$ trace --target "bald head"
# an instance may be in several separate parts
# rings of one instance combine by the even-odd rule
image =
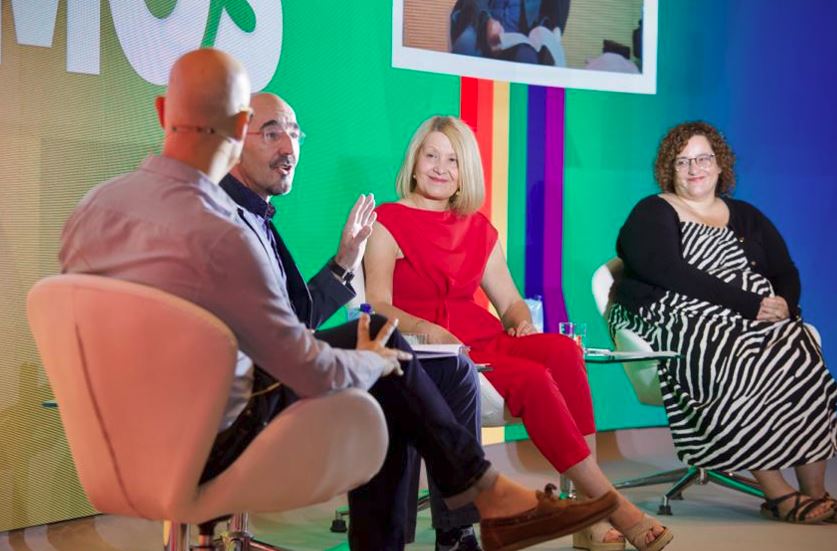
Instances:
[[[209,174],[215,179],[215,174],[220,174],[219,179],[236,163],[241,152],[243,138],[249,116],[250,82],[245,68],[230,55],[220,50],[207,48],[189,52],[178,59],[171,69],[168,88],[165,97],[158,98],[157,105],[160,122],[166,132],[163,154],[175,158]]]
[[[271,93],[264,92],[253,94],[250,99],[250,105],[254,112],[254,126],[258,127],[271,117],[278,115],[296,120],[295,113],[292,107],[284,100],[280,97]],[[262,119],[262,122],[256,121],[257,118]]]
[[[215,49],[200,49],[188,53],[179,58],[172,68],[165,100],[166,108],[166,130],[177,124],[222,127],[230,124],[230,120],[244,108],[249,105],[250,85],[246,71],[242,65],[230,55]]]
[[[299,137],[300,133],[295,111],[288,103],[274,94],[262,93],[253,95],[250,101],[254,114],[239,163],[232,171],[233,175],[246,186],[266,200],[271,196],[288,194],[292,188],[296,165],[298,161],[300,150]]]

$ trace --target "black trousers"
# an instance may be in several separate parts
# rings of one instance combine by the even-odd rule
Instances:
[[[379,473],[366,484],[349,493],[350,526],[349,541],[351,549],[358,551],[378,551],[401,550],[405,545],[405,527],[409,512],[408,497],[410,493],[410,447],[414,446],[425,460],[429,474],[444,497],[450,497],[469,490],[486,472],[490,466],[475,436],[458,422],[432,380],[417,359],[402,364],[404,375],[381,378],[369,391],[376,399],[384,411],[390,441],[384,463]],[[299,398],[292,391],[283,385],[274,391],[254,397],[232,426],[218,435],[202,478],[202,482],[216,476],[230,465],[271,419]],[[317,337],[337,348],[353,349],[356,345],[357,321],[317,333]],[[272,383],[269,375],[258,369],[254,389],[259,390]],[[409,350],[409,345],[396,330],[387,346]],[[379,316],[372,316],[372,334],[376,333],[386,320]]]

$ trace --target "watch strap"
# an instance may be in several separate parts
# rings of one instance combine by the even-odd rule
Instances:
[[[327,265],[330,271],[338,277],[344,284],[348,284],[354,277],[354,273],[344,268],[337,263],[335,257],[333,257],[328,261]]]

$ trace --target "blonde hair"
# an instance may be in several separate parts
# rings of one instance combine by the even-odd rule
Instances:
[[[464,216],[475,212],[483,205],[485,194],[484,176],[479,151],[474,133],[461,119],[448,116],[435,116],[422,123],[411,139],[397,177],[396,187],[399,197],[404,198],[415,190],[416,184],[414,173],[418,155],[428,135],[434,132],[440,132],[448,138],[456,155],[458,166],[459,180],[458,178],[459,189],[450,199],[450,209]]]

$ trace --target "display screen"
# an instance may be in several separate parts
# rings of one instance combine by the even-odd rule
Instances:
[[[654,94],[656,90],[657,0],[529,0],[518,2],[491,2],[486,0],[393,0],[393,65],[397,67],[545,86]]]

